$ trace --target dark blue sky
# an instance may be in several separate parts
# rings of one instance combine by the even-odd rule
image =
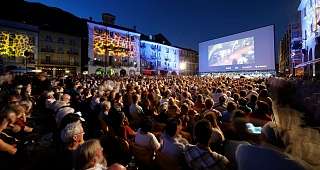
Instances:
[[[299,0],[28,0],[32,2],[39,2],[51,6],[57,7],[84,18],[93,17],[94,20],[101,21],[101,12],[109,12],[116,16],[116,24],[131,28],[136,25],[138,31],[147,34],[163,33],[174,45],[198,50],[198,43],[204,41],[255,28],[272,24],[276,24],[276,49],[278,49],[278,43],[286,29],[289,22],[295,19]]]

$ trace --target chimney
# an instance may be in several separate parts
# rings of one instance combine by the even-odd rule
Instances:
[[[109,13],[103,13],[102,16],[102,20],[104,25],[114,25],[115,24],[115,20],[117,18],[113,15]]]
[[[153,39],[152,35],[149,35],[149,40],[152,40]]]
[[[134,24],[133,28],[136,32],[136,28],[137,28]]]

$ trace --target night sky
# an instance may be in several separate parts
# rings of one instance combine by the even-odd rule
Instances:
[[[198,50],[198,43],[201,42],[235,33],[252,29],[271,24],[276,24],[276,51],[279,47],[279,42],[285,31],[289,22],[296,18],[297,8],[299,4],[300,0],[28,0],[31,2],[39,2],[51,6],[57,7],[83,18],[87,18],[91,17],[96,21],[101,21],[101,13],[106,12],[110,13],[116,16],[116,24],[130,28],[137,27],[137,31],[147,34],[152,34],[161,33],[167,37],[172,44],[183,47]]]

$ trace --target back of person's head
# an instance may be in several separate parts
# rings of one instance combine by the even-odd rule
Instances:
[[[219,97],[219,103],[222,104],[226,102],[227,97],[224,95],[223,95]]]
[[[246,106],[247,104],[247,100],[245,98],[241,97],[238,102],[239,102],[239,105],[242,106]]]
[[[137,103],[139,99],[139,96],[137,94],[133,94],[135,95],[132,95],[132,101],[133,103]]]
[[[109,116],[112,116],[111,125],[112,127],[116,129],[122,126],[123,124],[123,122],[126,118],[125,113],[121,111],[115,111],[109,114],[112,114]]]
[[[183,114],[187,114],[189,110],[189,108],[187,104],[185,103],[181,105],[181,113]]]
[[[264,90],[261,90],[259,94],[259,98],[264,98],[268,97],[268,90],[266,89],[262,89]]]
[[[116,93],[114,99],[115,101],[119,101],[122,97],[122,94],[120,93]]]
[[[151,121],[147,119],[148,120],[144,120],[141,125],[141,130],[145,133],[150,132],[152,129],[152,121]]]
[[[208,120],[211,124],[213,127],[218,127],[217,118],[216,113],[211,111],[207,113],[206,114],[204,117],[204,119]]]
[[[79,170],[83,170],[88,169],[93,167],[97,164],[99,164],[105,167],[107,166],[107,163],[103,155],[103,149],[98,139],[90,139],[82,144],[78,149],[77,154],[77,161],[78,165],[77,166]]]
[[[233,119],[238,118],[244,118],[245,116],[245,112],[241,110],[234,110],[233,115]]]
[[[114,164],[113,164],[107,169],[110,170],[126,170],[126,169],[123,165],[116,163]]]
[[[61,131],[63,129],[69,124],[81,121],[81,119],[80,115],[76,114],[67,114],[67,115],[63,117],[60,123],[60,126],[58,127]]]
[[[269,111],[269,107],[268,103],[267,103],[263,101],[258,101],[257,104],[258,110],[259,112],[257,113],[262,114],[268,114],[270,110]]]
[[[227,107],[227,111],[229,112],[233,112],[236,108],[237,110],[237,104],[236,103],[231,101],[232,102],[228,102]]]
[[[200,103],[203,103],[203,95],[202,94],[198,94],[197,99],[196,101]]]
[[[236,102],[238,101],[240,97],[239,93],[235,93],[234,92],[233,97]]]
[[[62,119],[65,115],[70,114],[75,112],[75,109],[71,107],[67,106],[63,107],[61,107],[61,108],[57,110],[56,121],[59,125]]]
[[[222,89],[221,88],[217,88],[216,91],[216,93],[222,93]]]
[[[252,96],[251,94],[250,101],[252,103],[253,103],[257,102],[258,98],[258,96],[253,94]]]
[[[188,93],[185,91],[183,91],[182,94],[183,97],[186,98],[188,97]]]
[[[169,98],[171,95],[171,91],[170,90],[166,90],[164,93],[164,97],[167,98]]]
[[[214,103],[214,102],[211,98],[207,98],[205,101],[205,108],[207,109],[211,109],[213,107]]]
[[[246,97],[247,94],[245,90],[241,90],[240,93],[240,97]]]
[[[174,137],[176,135],[178,127],[179,124],[180,126],[182,122],[181,121],[179,118],[171,118],[167,120],[165,131],[167,135],[168,134],[170,137]]]
[[[212,134],[212,128],[211,123],[207,120],[201,120],[197,122],[194,127],[194,136],[196,141],[201,144],[208,145],[210,139]]]

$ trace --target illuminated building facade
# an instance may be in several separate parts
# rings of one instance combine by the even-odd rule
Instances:
[[[291,30],[289,25],[288,29],[284,35],[280,42],[279,55],[279,73],[281,73],[283,75],[289,75],[290,73],[290,58],[291,52],[290,48],[291,36]]]
[[[116,73],[120,73],[121,70],[128,74],[139,74],[140,72],[140,34],[135,32],[135,31],[120,27],[113,26],[108,26],[95,23],[89,22],[87,23],[88,27],[88,68],[89,74],[101,72],[107,72],[107,73],[111,70]]]
[[[305,50],[302,49],[302,35],[301,26],[300,15],[298,15],[300,20],[290,25],[291,31],[291,46],[290,67],[290,72],[292,75],[302,77],[304,74],[304,69],[300,67],[301,68],[296,68],[296,66],[303,63],[304,53]]]
[[[179,50],[178,48],[151,41],[141,40],[140,47],[141,52],[140,56],[141,62],[141,69],[146,70],[153,70],[156,72],[162,71],[169,72],[176,71],[174,72],[179,72]]]
[[[315,76],[319,76],[320,74],[320,28],[319,30],[320,26],[319,27],[320,21],[320,0],[301,0],[298,10],[301,12],[301,19],[302,41],[303,39],[302,47],[304,51],[306,51],[304,54],[303,61],[302,63],[296,66],[296,68],[304,68],[304,72],[305,76],[310,76],[308,77]]]
[[[53,76],[59,76],[64,75],[67,73],[75,74],[76,73],[80,73],[81,69],[81,38],[64,34],[54,32],[46,31],[41,30],[39,34],[39,52],[38,63],[37,68],[42,70]]]
[[[37,63],[38,49],[38,28],[33,26],[13,22],[9,21],[0,20],[0,72],[4,71],[9,67],[15,67],[14,71],[15,70],[22,70],[26,71],[27,70],[34,69]]]
[[[180,48],[179,53],[180,71],[181,74],[184,75],[195,75],[198,73],[199,63],[199,59],[198,52],[195,51],[190,49]]]

